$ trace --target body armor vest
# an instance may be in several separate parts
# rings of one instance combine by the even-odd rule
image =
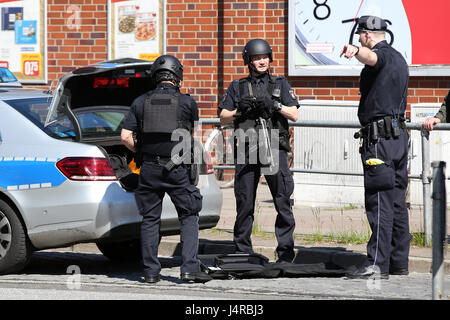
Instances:
[[[179,103],[180,93],[153,93],[146,98],[144,106],[142,126],[142,133],[146,134],[149,133],[168,133],[170,134],[178,128],[183,128],[191,132],[192,126],[190,121],[184,120],[179,120],[180,108],[180,101]]]
[[[180,92],[173,93],[150,93],[145,99],[142,117],[139,124],[140,130],[137,135],[139,154],[139,159],[145,154],[166,157],[170,157],[172,148],[179,142],[172,141],[172,134],[175,130],[180,128],[188,130],[189,133],[192,133],[192,125],[190,120],[179,120],[181,112],[180,105]]]

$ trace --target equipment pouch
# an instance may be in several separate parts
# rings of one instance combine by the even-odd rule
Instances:
[[[377,121],[375,121],[371,123],[370,130],[370,137],[371,141],[378,141],[379,139],[379,135]]]
[[[392,118],[389,116],[385,116],[387,117],[384,117],[385,126],[386,134],[386,139],[390,139],[392,136]]]
[[[289,133],[280,133],[279,141],[280,149],[281,149],[287,152],[291,152],[291,149],[289,139]]]
[[[378,132],[379,136],[382,137],[386,137],[386,130],[385,125],[384,118],[377,120]]]
[[[398,119],[392,119],[392,134],[394,138],[396,138],[400,136],[400,128],[399,124]]]
[[[377,159],[367,159],[364,164],[364,182],[365,188],[373,192],[387,190],[394,188],[395,184],[395,172],[392,161],[384,161]]]

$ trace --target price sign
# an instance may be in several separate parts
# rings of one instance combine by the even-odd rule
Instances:
[[[154,61],[161,55],[158,53],[140,53],[139,55],[139,59],[150,61]]]
[[[33,77],[38,76],[40,75],[41,65],[41,55],[39,54],[26,54],[22,55],[22,74],[28,77]]]

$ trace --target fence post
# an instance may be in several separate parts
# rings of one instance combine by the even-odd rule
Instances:
[[[432,231],[432,218],[431,195],[431,178],[430,155],[429,136],[429,132],[423,128],[421,129],[422,143],[422,175],[421,175],[423,187],[423,194],[424,216],[424,229],[425,243],[427,246],[431,245]]]
[[[433,300],[443,299],[444,290],[444,276],[445,272],[444,259],[444,249],[446,245],[446,195],[445,174],[446,162],[440,161],[436,161],[432,163],[433,173],[433,192],[432,196],[433,202],[433,219],[432,242],[432,273],[433,277],[432,290],[432,294]]]

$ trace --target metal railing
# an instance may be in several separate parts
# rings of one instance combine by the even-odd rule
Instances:
[[[430,153],[429,132],[423,128],[422,123],[406,123],[407,130],[417,130],[421,132],[422,158],[422,171],[420,175],[408,175],[408,179],[419,179],[422,181],[423,189],[424,224],[424,233],[426,246],[432,244],[432,212],[431,185],[432,177],[430,157]],[[355,121],[338,121],[306,120],[299,120],[296,122],[288,121],[290,127],[296,127],[336,128],[347,128],[361,129],[360,123]],[[319,170],[311,170],[293,167],[290,171],[298,173],[325,174],[340,175],[363,176],[363,173],[357,172],[346,172]],[[202,125],[209,125],[220,126],[220,120],[217,118],[200,119],[199,123]],[[436,124],[433,130],[450,130],[450,122],[443,124]],[[234,165],[215,165],[214,169],[234,169]]]

